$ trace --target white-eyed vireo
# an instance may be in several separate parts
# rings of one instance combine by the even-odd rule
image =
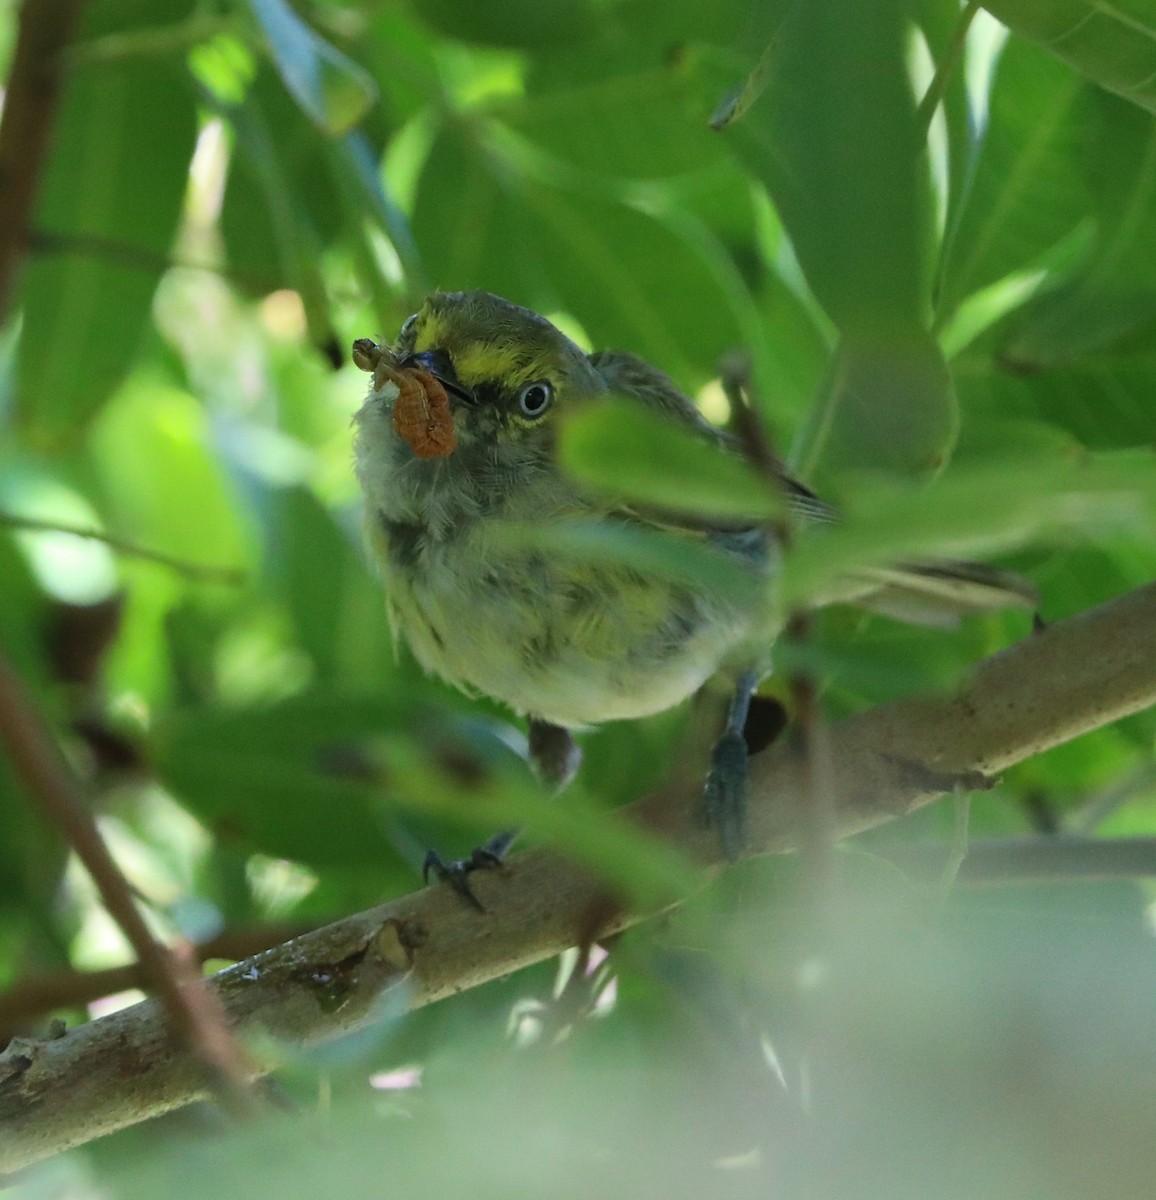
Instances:
[[[725,732],[714,750],[704,808],[731,858],[742,848],[747,753],[741,733],[751,695],[769,660],[764,604],[752,592],[739,599],[625,564],[549,554],[548,541],[526,545],[497,536],[504,525],[580,520],[640,525],[708,545],[769,577],[778,551],[773,532],[644,513],[585,490],[559,469],[556,452],[558,420],[589,400],[612,395],[631,399],[720,445],[729,441],[664,374],[629,353],[586,353],[544,318],[487,292],[434,293],[404,325],[391,348],[360,340],[353,349],[358,365],[375,373],[370,393],[357,417],[356,465],[365,496],[368,539],[383,572],[391,621],[423,667],[457,686],[485,693],[529,718],[530,755],[542,777],[561,787],[580,762],[569,730],[610,720],[648,716],[679,703],[720,671],[733,676],[734,692]],[[1016,577],[968,563],[905,566],[850,582],[839,597],[917,618],[1033,602],[1031,589]],[[784,472],[780,482],[789,505],[803,519],[832,519],[831,509]],[[500,860],[511,838],[501,835],[449,872],[466,896],[465,871]],[[427,864],[444,874],[445,866],[433,855]]]

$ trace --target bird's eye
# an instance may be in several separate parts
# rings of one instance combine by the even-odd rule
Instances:
[[[553,387],[548,381],[536,381],[527,384],[521,389],[518,395],[518,408],[522,415],[531,419],[535,419],[543,415],[551,405],[553,398]]]

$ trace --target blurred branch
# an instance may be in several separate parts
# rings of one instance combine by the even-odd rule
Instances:
[[[168,568],[191,580],[236,585],[245,582],[245,572],[240,569],[198,564],[141,546],[129,540],[91,528],[75,526],[70,524],[24,516],[0,510],[0,524],[23,531],[57,533],[102,543],[117,553],[155,563]]]
[[[47,972],[20,980],[0,993],[0,1046],[4,1044],[19,1031],[61,1009],[78,1008],[108,996],[134,988],[149,989],[151,977],[140,961],[120,966],[91,971],[61,970]],[[190,946],[190,954],[200,963],[213,959],[240,960],[301,935],[321,923],[275,923],[231,930]]]
[[[71,774],[51,734],[6,655],[0,652],[0,737],[16,773],[51,824],[57,827],[92,877],[106,909],[124,933],[163,1003],[153,1041],[167,1055],[177,1050],[167,1032],[167,1020],[189,1048],[203,1086],[214,1086],[239,1110],[246,1108],[251,1073],[246,1056],[235,1043],[215,992],[203,984],[194,964],[184,955],[155,941],[136,904],[132,889],[115,862],[99,830],[90,804]]]
[[[0,326],[4,325],[20,268],[27,249],[30,223],[60,95],[64,51],[71,38],[84,0],[24,0],[19,13],[19,27],[0,118]]]
[[[92,234],[51,232],[31,228],[27,240],[28,249],[34,253],[45,255],[71,255],[139,271],[161,273],[173,269],[205,273],[223,279],[243,290],[258,294],[272,292],[280,286],[276,279],[262,276],[224,264],[186,257],[177,252],[160,253],[132,243]]]
[[[219,15],[207,12],[196,12],[184,21],[166,25],[138,28],[76,42],[65,50],[65,59],[69,66],[91,62],[109,63],[133,58],[166,56],[184,53],[196,46],[222,35],[244,38],[250,27],[237,14]]]
[[[972,842],[955,878],[960,884],[992,884],[1058,882],[1086,882],[1090,880],[1119,880],[1156,875],[1156,838],[1140,837],[1105,839],[1073,835],[1058,835],[1027,838],[995,839]],[[938,844],[908,844],[875,849],[879,855],[915,877],[934,876],[942,871],[947,863],[945,848]]]
[[[216,993],[237,1035],[269,1048],[278,1040],[297,1046],[328,1039],[371,1023],[390,999],[422,1007],[592,940],[601,940],[652,914],[628,909],[593,876],[549,850],[535,849],[512,857],[504,870],[481,873],[471,881],[487,910],[479,915],[448,887],[433,887],[348,918],[229,968],[213,978]],[[828,727],[829,770],[838,835],[847,836],[907,814],[950,791],[988,786],[994,773],[1156,703],[1156,583],[1044,630],[980,663],[955,694],[895,702]],[[0,1059],[0,1172],[9,1170],[207,1095],[195,1056],[164,1045],[164,1007],[149,1000],[45,1042],[18,1039]],[[751,761],[750,843],[756,853],[784,852],[798,845],[798,815],[806,794],[807,765],[793,739],[782,739]],[[715,835],[698,824],[699,784],[679,783],[648,796],[625,811],[626,815],[714,865],[720,852]],[[270,1048],[263,1069],[277,1065]]]

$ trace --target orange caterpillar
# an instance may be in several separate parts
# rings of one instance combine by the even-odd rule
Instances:
[[[358,339],[353,346],[353,359],[361,369],[374,372],[374,388],[381,388],[388,380],[399,388],[392,412],[392,426],[398,436],[404,439],[416,456],[424,458],[442,457],[451,454],[456,447],[456,436],[447,393],[439,381],[428,371],[415,367],[402,368],[389,348],[377,345],[368,339]]]

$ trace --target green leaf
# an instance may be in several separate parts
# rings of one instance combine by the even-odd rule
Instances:
[[[1074,528],[1093,538],[1152,537],[1156,532],[1156,473],[1151,451],[1092,456],[1074,465],[1066,458],[1049,461],[999,461],[950,472],[925,489],[897,488],[872,480],[840,498],[845,520],[841,525],[806,531],[785,561],[783,602],[786,608],[828,601],[844,593],[839,580],[864,567],[928,557],[979,558],[1036,541],[1068,536]]]
[[[783,513],[783,501],[774,483],[763,477],[742,457],[713,445],[670,416],[653,411],[637,401],[613,399],[588,406],[566,419],[559,448],[561,466],[580,482],[622,500],[704,518],[768,520]]]
[[[165,268],[180,214],[196,133],[196,119],[192,92],[179,78],[174,85],[172,64],[131,59],[122,63],[81,65],[70,76],[33,225],[42,248],[29,263],[23,286],[24,321],[18,352],[18,415],[27,436],[38,444],[57,444],[75,436],[106,402],[133,363],[149,316],[153,293]]]
[[[1083,156],[1088,142],[1091,89],[1076,75],[1033,46],[1011,39],[1002,52],[993,82],[986,130],[973,176],[947,240],[937,305],[941,322],[950,315],[965,296],[1027,266],[1072,233],[1088,215],[1090,192]]]
[[[1034,41],[1090,80],[1156,113],[1156,9],[1146,0],[1127,0],[1118,4],[1107,4],[1097,0],[985,0],[985,7],[1017,33]]]
[[[501,5],[478,3],[474,0],[419,0],[414,6],[417,13],[433,27],[448,37],[490,46],[535,48],[558,44],[567,44],[588,37],[597,27],[597,6],[589,0],[552,0],[548,5],[536,0],[507,0]]]
[[[435,286],[451,289],[485,289],[533,307],[546,289],[546,276],[539,261],[538,244],[519,195],[519,182],[500,168],[497,160],[477,134],[477,129],[464,123],[450,122],[438,133],[420,175],[413,208],[412,224],[415,241],[422,251],[428,273]]]
[[[713,267],[696,245],[679,231],[676,223],[621,202],[534,186],[523,193],[540,260],[565,307],[581,321],[595,348],[628,348],[670,373],[684,389],[693,389],[716,375],[720,356],[743,343],[731,301]]]
[[[230,112],[237,135],[223,198],[220,223],[229,265],[239,284],[257,296],[280,287],[298,287],[301,274],[292,251],[285,248],[287,238],[306,246],[328,247],[336,240],[342,227],[341,206],[326,163],[327,139],[305,118],[270,68],[259,69],[240,106]]]
[[[1085,160],[1092,203],[1090,213],[1097,225],[1085,260],[1076,265],[1065,282],[1039,295],[1019,316],[999,352],[1001,361],[1023,371],[1071,363],[1120,343],[1145,330],[1156,334],[1156,118],[1110,95],[1101,92],[1094,97],[1092,135]],[[1096,366],[1112,368],[1101,359]]]
[[[1060,363],[1024,372],[1010,372],[996,364],[985,364],[960,376],[961,395],[970,442],[980,441],[994,450],[1008,444],[1006,428],[1013,421],[1038,423],[1040,440],[1050,437],[1057,445],[1062,439],[1096,450],[1146,446],[1152,443],[1154,423],[1153,394],[1156,389],[1156,339],[1149,339],[1147,344],[1070,363]],[[985,432],[997,441],[986,441]]]
[[[934,337],[914,327],[889,339],[847,337],[835,356],[828,393],[814,408],[801,438],[802,452],[796,459],[805,477],[822,480],[824,472],[837,473],[849,470],[877,470],[908,477],[925,477],[941,469],[948,461],[958,429],[958,416],[951,376]]]
[[[753,565],[697,539],[668,532],[653,531],[625,521],[572,519],[547,522],[505,522],[488,536],[492,545],[540,552],[582,565],[596,564],[625,568],[633,574],[711,591],[740,605],[747,605],[759,599],[766,589],[765,579]]]
[[[268,854],[317,865],[379,865],[384,872],[398,863],[398,854],[386,834],[383,813],[387,786],[375,775],[373,759],[362,752],[370,739],[398,726],[403,719],[398,700],[312,692],[260,709],[196,709],[168,717],[157,730],[152,750],[159,777],[174,795],[223,839]]]
[[[749,84],[750,108],[724,132],[752,174],[765,182],[792,241],[810,287],[833,320],[845,330],[890,328],[921,323],[927,310],[932,207],[928,166],[906,67],[907,5],[900,0],[865,5],[855,0],[833,0],[829,4],[790,4],[763,62]]]
[[[271,54],[284,84],[313,123],[322,131],[333,136],[345,134],[357,124],[377,100],[377,88],[370,76],[363,68],[320,37],[282,0],[247,0],[263,31]]]
[[[509,124],[544,150],[597,175],[630,178],[659,178],[721,165],[726,149],[692,103],[687,83],[670,69],[655,68],[564,87],[555,86],[532,94],[510,109]]]

